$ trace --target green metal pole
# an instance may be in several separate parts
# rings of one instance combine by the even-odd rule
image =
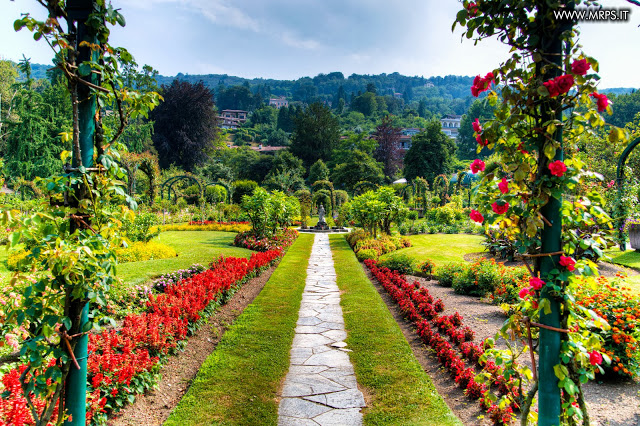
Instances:
[[[538,426],[556,426],[560,424],[561,408],[561,395],[554,369],[560,362],[561,336],[559,332],[540,327],[539,336],[539,367],[538,374],[539,380],[538,403],[539,411]],[[543,36],[542,41],[543,59],[558,66],[551,75],[547,74],[549,78],[559,75],[563,62],[563,44],[560,36],[563,32],[571,29],[572,22],[560,23],[548,18],[551,12],[545,4],[540,12]],[[541,238],[541,253],[554,253],[562,250],[562,198],[550,197],[549,202],[541,209],[541,213],[551,225],[545,223]],[[548,284],[541,290],[540,298],[549,300],[550,313],[545,314],[544,309],[540,309],[540,323],[551,327],[561,328],[560,301],[551,292],[549,288],[551,284],[561,284],[552,281],[549,274],[559,262],[559,255],[539,257],[536,266],[542,280]],[[562,112],[558,99],[548,99],[543,106],[541,122],[546,122],[553,119],[562,120]],[[539,173],[550,177],[549,161],[542,152],[546,141],[542,136],[539,145]],[[563,160],[564,154],[562,144],[562,126],[558,126],[554,138],[560,145],[553,160]]]
[[[79,337],[74,349],[74,354],[78,362],[80,369],[72,365],[69,372],[65,388],[65,408],[69,417],[65,422],[65,426],[84,426],[86,422],[87,359],[88,355],[88,335],[85,334]],[[94,120],[97,104],[96,97],[85,84],[78,84],[78,101],[79,139],[81,158],[72,162],[77,165],[79,159],[82,166],[91,167],[93,163],[95,124]],[[92,43],[97,43],[96,37],[91,34],[85,22],[89,15],[94,9],[93,0],[68,0],[68,12],[77,22],[77,47],[83,40]],[[87,47],[78,47],[77,64],[91,60],[94,53]],[[82,307],[79,333],[83,331],[84,325],[88,322],[89,302]],[[92,74],[85,79],[95,84],[97,79]]]
[[[625,205],[621,202],[624,194],[624,168],[626,161],[632,150],[636,148],[640,143],[640,137],[628,144],[628,145],[620,156],[617,167],[616,179],[616,183],[618,191],[618,200],[619,206],[616,213],[618,217],[616,218],[619,236],[619,245],[621,251],[626,251],[627,246],[627,242],[625,237],[623,228],[627,213]]]

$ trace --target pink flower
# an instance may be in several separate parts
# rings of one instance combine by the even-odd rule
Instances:
[[[509,208],[509,203],[505,202],[502,203],[504,204],[499,204],[498,202],[494,202],[492,205],[492,210],[497,214],[501,215],[507,212]]]
[[[508,183],[506,179],[506,178],[503,177],[501,181],[501,182],[498,183],[498,186],[502,194],[506,194],[509,190]]]
[[[519,298],[524,299],[530,294],[530,288],[522,288],[519,293]]]
[[[471,220],[472,220],[478,223],[482,223],[484,220],[484,218],[482,214],[476,210],[472,209],[469,216]]]
[[[476,97],[481,93],[489,89],[490,86],[494,79],[494,74],[490,71],[483,79],[480,75],[476,76],[472,85],[471,90],[473,96]]]
[[[593,351],[589,353],[589,359],[592,366],[598,365],[602,363],[603,359],[602,355],[597,351]]]
[[[592,93],[590,96],[597,99],[597,107],[599,112],[601,112],[605,111],[611,102],[610,102],[605,94]]]
[[[587,71],[589,70],[590,66],[586,59],[579,59],[581,60],[577,60],[572,63],[571,68],[573,73],[579,75],[586,75]]]
[[[479,122],[479,120],[477,117],[474,122],[472,124],[474,132],[479,133],[481,133],[483,129]]]
[[[574,271],[575,269],[575,265],[576,261],[572,258],[570,257],[560,256],[560,265],[566,267],[568,271]]]
[[[557,160],[548,165],[552,175],[559,177],[562,177],[567,170],[567,168],[563,161]]]
[[[544,281],[537,277],[530,277],[529,279],[529,283],[533,289],[538,290],[539,290],[546,284],[545,281]]]
[[[480,171],[484,171],[485,169],[485,164],[482,160],[478,159],[475,159],[472,163],[470,167],[470,171],[471,170],[473,174],[477,174]]]

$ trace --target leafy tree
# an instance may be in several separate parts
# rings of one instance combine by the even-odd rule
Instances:
[[[623,127],[629,123],[632,122],[635,116],[640,110],[640,90],[636,90],[631,93],[612,96],[612,101],[614,106],[613,113],[606,121],[614,126]]]
[[[309,171],[309,176],[308,180],[311,185],[315,182],[323,180],[329,180],[329,169],[321,159],[314,163],[311,167]]]
[[[228,109],[235,110],[240,110],[253,111],[255,103],[253,95],[248,87],[241,85],[237,85],[225,89],[219,88],[217,97],[218,105],[220,111]]]
[[[493,112],[495,108],[486,100],[477,99],[472,104],[466,114],[462,116],[458,139],[458,149],[457,153],[459,158],[469,160],[477,158],[485,158],[491,154],[487,148],[483,148],[481,152],[477,153],[478,142],[474,136],[474,132],[472,124],[477,118],[483,124],[487,119],[493,118]]]
[[[297,113],[296,107],[292,106],[287,107],[282,107],[278,110],[278,114],[276,127],[288,133],[293,132],[295,123],[294,124],[294,119]]]
[[[399,128],[393,126],[391,117],[388,115],[383,118],[381,124],[377,126],[376,131],[373,136],[378,143],[373,157],[378,161],[382,162],[385,176],[392,177],[397,171],[399,164],[399,143],[401,132]]]
[[[14,97],[18,94],[18,89],[15,84],[18,73],[17,67],[11,62],[7,60],[0,60],[0,143],[4,138],[3,128],[5,121],[11,121],[11,113]]]
[[[306,167],[308,167],[319,159],[328,160],[331,158],[332,150],[336,147],[340,137],[339,127],[337,119],[326,106],[319,103],[313,103],[307,107],[304,111],[298,114],[295,119],[295,129],[292,138],[290,149],[294,155],[302,159]]]
[[[351,191],[359,182],[364,181],[370,182],[374,184],[381,184],[384,179],[384,175],[382,171],[382,164],[377,162],[369,155],[359,150],[355,150],[350,152],[345,162],[338,164],[335,168],[332,174],[332,181],[338,186]]]
[[[376,95],[373,92],[367,91],[354,99],[351,105],[352,110],[362,113],[365,117],[369,117],[376,113],[378,109],[378,104]]]
[[[340,139],[337,146],[332,155],[332,160],[330,165],[333,169],[338,164],[344,163],[348,161],[352,158],[352,154],[356,149],[370,156],[372,156],[377,146],[377,141],[374,139],[367,138],[364,133],[351,133],[344,139]]]
[[[205,178],[207,182],[223,181],[230,182],[234,181],[234,173],[232,169],[228,166],[219,161],[209,161],[202,166],[196,169],[196,173],[201,176]]]
[[[234,203],[239,204],[242,202],[244,197],[252,195],[258,187],[257,182],[250,180],[236,180],[233,185],[233,192],[232,199]]]
[[[253,126],[260,124],[264,124],[266,125],[273,126],[276,124],[278,111],[274,107],[270,106],[263,106],[260,108],[255,110],[251,115],[250,121]]]
[[[281,129],[275,129],[270,132],[266,142],[268,146],[288,146],[290,143],[289,137],[287,133]]]
[[[188,171],[192,171],[194,167],[204,162],[207,157],[207,151],[212,148],[218,133],[217,120],[211,91],[201,82],[193,84],[175,79],[170,86],[162,86],[164,102],[151,113],[150,117],[155,123],[153,142],[158,154],[160,166],[164,169],[173,163]]]
[[[439,121],[434,120],[429,123],[424,131],[412,137],[412,144],[410,148],[407,152],[404,159],[404,176],[409,181],[414,179],[419,176],[425,178],[431,185],[436,176],[445,173],[451,172],[452,167],[452,163],[456,148],[455,143],[446,135],[441,130],[441,125]]]

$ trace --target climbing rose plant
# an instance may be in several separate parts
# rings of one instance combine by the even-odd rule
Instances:
[[[487,91],[486,101],[495,106],[495,117],[482,123],[477,119],[473,124],[479,151],[485,146],[494,151],[495,164],[490,167],[476,159],[471,166],[472,173],[484,172],[475,197],[479,207],[471,212],[471,219],[503,230],[513,239],[519,254],[535,261],[529,287],[520,292],[521,302],[500,333],[506,338],[512,332],[523,337],[523,321],[538,322],[541,313],[550,314],[550,298],[559,303],[562,328],[560,362],[553,367],[562,393],[562,424],[589,419],[580,384],[593,379],[596,372],[604,372],[600,365],[611,361],[603,351],[601,338],[586,330],[610,327],[592,311],[574,303],[574,284],[578,278],[597,273],[594,263],[580,255],[588,245],[598,256],[608,241],[585,238],[581,230],[592,225],[611,229],[611,221],[602,208],[603,199],[595,193],[579,193],[580,183],[600,177],[586,170],[585,165],[575,157],[577,142],[606,124],[601,113],[611,113],[611,102],[596,89],[598,62],[584,53],[575,41],[579,33],[572,23],[556,20],[554,13],[569,8],[562,2],[539,2],[528,0],[509,2],[486,0],[471,3],[465,0],[453,26],[463,26],[465,38],[478,40],[494,37],[511,47],[511,55],[497,68],[475,78],[471,91],[473,97]],[[562,226],[562,256],[542,252],[542,229],[553,226],[545,216],[545,207],[554,199],[560,202]],[[534,382],[528,395],[522,395],[523,418],[537,422],[536,412],[530,410],[539,384]],[[553,268],[540,277],[542,257],[552,256]],[[626,137],[621,129],[612,128],[609,137],[613,143]],[[592,1],[576,0],[574,6],[589,6]],[[532,325],[533,339],[538,337],[538,330]],[[512,359],[505,354],[501,359]]]

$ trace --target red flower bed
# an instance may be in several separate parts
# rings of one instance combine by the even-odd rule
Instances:
[[[484,371],[491,374],[493,386],[502,395],[509,395],[516,402],[519,392],[517,384],[513,381],[505,381],[501,368],[492,361],[487,361],[483,366],[479,364],[480,358],[484,353],[484,349],[473,342],[474,332],[468,327],[463,326],[463,317],[457,312],[452,315],[439,315],[444,309],[444,304],[441,299],[434,300],[427,289],[423,287],[416,281],[410,284],[403,275],[389,269],[378,267],[377,262],[373,260],[365,260],[365,264],[371,271],[374,276],[397,303],[406,317],[416,324],[418,333],[424,342],[434,349],[437,358],[450,373],[460,388],[464,389],[467,396],[473,399],[480,399],[481,404],[495,424],[508,424],[513,417],[513,410],[519,408],[515,402],[509,408],[501,408],[484,397],[488,390],[485,384],[475,382],[475,369],[466,365],[464,359],[483,367]]]
[[[234,245],[240,247],[257,251],[280,250],[290,246],[294,242],[298,235],[297,231],[289,228],[285,228],[272,237],[259,239],[254,236],[251,231],[241,232],[237,234],[234,240]]]
[[[157,377],[160,359],[178,346],[211,303],[253,274],[266,267],[284,254],[282,250],[271,250],[259,253],[253,253],[250,259],[229,257],[217,259],[210,269],[166,287],[164,294],[150,295],[147,304],[147,312],[137,315],[130,315],[125,318],[121,328],[117,330],[106,330],[99,334],[91,334],[89,339],[88,380],[91,387],[87,400],[87,421],[104,415],[105,411],[119,408],[132,399],[134,393],[141,393],[152,386]],[[0,399],[0,425],[30,425],[34,423],[18,380],[20,373],[26,367],[22,366],[5,374],[2,380],[8,397]],[[44,403],[34,397],[36,406],[41,407]]]

